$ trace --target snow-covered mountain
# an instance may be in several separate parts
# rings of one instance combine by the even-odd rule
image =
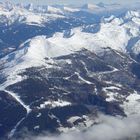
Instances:
[[[58,32],[54,33],[51,37],[48,37],[44,35],[40,36],[36,36],[27,40],[18,47],[16,51],[14,51],[12,55],[14,55],[13,59],[18,60],[23,57],[27,55],[33,59],[40,59],[41,56],[42,61],[45,57],[50,58],[68,55],[80,50],[85,49],[92,51],[93,51],[97,54],[101,52],[105,48],[110,48],[114,50],[119,51],[123,53],[130,53],[139,54],[139,46],[138,48],[140,31],[139,29],[140,27],[140,12],[138,11],[128,11],[125,15],[120,18],[113,16],[112,16],[108,18],[104,18],[100,23],[96,24],[84,25],[74,28],[65,30],[62,32]],[[6,59],[6,61],[9,60],[10,54],[4,58],[2,60]],[[65,44],[67,44],[67,47],[65,47]],[[39,56],[35,56],[40,54],[40,58]],[[32,54],[30,53],[35,53],[37,54]]]
[[[54,14],[48,14],[34,13],[33,11],[27,10],[23,8],[18,6],[15,6],[10,9],[9,9],[5,7],[1,7],[0,10],[0,17],[5,19],[6,20],[1,20],[1,23],[5,22],[5,23],[9,24],[8,25],[16,22],[29,24],[30,25],[36,25],[40,26],[44,24],[44,23],[49,21],[50,20],[54,20],[58,18],[62,18],[64,17],[60,15],[56,15],[55,12],[59,12],[57,11],[53,11],[51,12],[51,10],[54,10],[50,7],[48,7],[48,12],[50,12]]]
[[[108,5],[101,3],[95,5],[91,4],[87,4],[81,7],[65,6],[40,6],[36,7],[32,5],[25,6],[20,4],[14,5],[10,3],[0,4],[0,92],[0,112],[4,112],[0,114],[0,138],[4,136],[10,139],[13,137],[19,138],[24,128],[30,132],[38,134],[45,131],[53,133],[57,133],[84,129],[96,125],[100,123],[99,118],[100,113],[117,117],[128,117],[134,114],[140,114],[140,70],[140,12],[138,6],[133,6],[128,10],[117,4]],[[9,111],[11,114],[9,118]]]
[[[31,24],[35,23],[33,24],[41,25],[53,19],[54,20],[58,18],[63,18],[66,16],[70,15],[75,16],[79,13],[79,14],[85,12],[89,12],[94,14],[98,14],[99,17],[99,11],[102,16],[103,16],[102,14],[109,16],[113,13],[115,14],[117,14],[118,12],[119,15],[123,13],[129,9],[123,7],[123,6],[115,4],[110,5],[106,5],[102,3],[96,4],[98,5],[91,4],[87,4],[81,7],[77,7],[61,6],[56,5],[52,6],[47,5],[45,6],[34,6],[31,4],[27,5],[23,5],[19,4],[15,5],[7,2],[8,3],[1,3],[0,6],[0,17],[4,19],[0,21],[3,23],[3,22],[7,22],[7,24],[11,24],[17,22]],[[138,5],[133,5],[131,9],[138,9],[136,8],[140,6],[140,4],[136,4]],[[72,14],[73,12],[75,14]],[[84,15],[85,14],[81,15],[84,16]],[[115,10],[115,13],[114,12]]]

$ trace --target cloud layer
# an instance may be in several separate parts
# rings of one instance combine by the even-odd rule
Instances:
[[[26,140],[76,140],[74,139],[79,140],[124,140],[128,138],[133,138],[134,140],[136,136],[139,136],[140,132],[140,116],[135,115],[125,118],[122,119],[120,118],[113,117],[101,115],[100,117],[101,123],[97,125],[95,125],[87,130],[83,132],[71,132],[64,134],[59,135],[61,136],[50,136],[50,138],[47,134],[45,135],[43,134],[37,137],[35,136],[29,136],[23,139]]]

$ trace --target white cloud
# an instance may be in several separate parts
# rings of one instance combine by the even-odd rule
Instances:
[[[134,138],[140,134],[140,116],[138,116],[134,115],[123,119],[114,117],[101,115],[100,117],[101,121],[101,123],[97,125],[95,125],[87,130],[88,131],[82,132],[71,132],[64,134],[59,135],[61,136],[50,136],[50,138],[47,134],[45,135],[43,134],[39,136],[28,136],[28,138],[23,139],[26,140],[76,140],[74,139],[79,140],[123,140],[127,138]]]

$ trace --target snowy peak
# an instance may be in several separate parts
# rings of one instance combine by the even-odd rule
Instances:
[[[26,58],[28,60],[32,60],[30,59],[35,60],[39,60],[41,61],[46,57],[47,49],[46,49],[48,45],[47,44],[46,37],[44,36],[40,36],[36,37],[30,40],[32,41],[29,42],[29,46],[23,46],[24,52],[26,52],[26,53],[23,58],[25,59]]]
[[[81,10],[77,8],[73,8],[64,6],[64,9],[63,7],[64,11],[69,12],[77,12]]]
[[[8,55],[2,59],[3,62],[7,62],[12,64],[12,66],[21,64],[25,64],[25,68],[29,66],[29,67],[42,65],[44,61],[45,57],[47,57],[47,49],[48,43],[45,36],[38,36],[28,40],[19,47],[19,49]]]
[[[53,6],[47,6],[47,12],[55,14],[63,14],[63,11],[59,8],[57,8]]]
[[[30,7],[26,8],[23,7],[18,5],[12,5],[14,6],[10,9],[9,9],[6,7],[2,5],[1,7],[0,5],[0,17],[4,17],[4,20],[1,20],[1,23],[4,23],[10,25],[16,22],[21,23],[27,24],[29,25],[44,26],[44,23],[60,18],[62,18],[65,16],[59,15],[61,13],[62,14],[61,10],[54,8],[50,6],[48,6],[48,12],[46,13],[40,13],[36,12],[33,10],[33,6],[31,4]]]
[[[135,17],[140,18],[140,12],[138,11],[129,11],[127,12],[125,17],[128,19],[134,18]]]
[[[86,4],[81,8],[84,9],[91,11],[108,11],[108,12],[116,10],[121,10],[123,7],[123,9],[125,8],[121,5],[117,4],[106,4],[101,2],[97,4],[89,4],[91,3]]]
[[[95,4],[86,4],[81,8],[89,10],[95,10],[100,8],[101,7]]]

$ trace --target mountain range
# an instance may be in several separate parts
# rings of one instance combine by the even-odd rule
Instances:
[[[53,134],[78,130],[85,130],[95,125],[100,124],[99,115],[103,114],[115,117],[119,117],[126,118],[135,114],[140,115],[140,38],[140,12],[139,10],[140,4],[138,3],[127,8],[118,4],[113,4],[109,5],[102,3],[96,5],[88,4],[79,7],[59,5],[47,6],[40,6],[5,3],[0,3],[0,107],[0,139],[4,140],[14,138],[19,139],[22,135],[23,131],[33,133],[37,135],[45,131]]]

